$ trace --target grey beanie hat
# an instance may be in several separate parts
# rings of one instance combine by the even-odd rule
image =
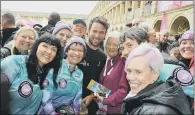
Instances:
[[[70,31],[71,33],[71,29],[68,24],[67,24],[62,21],[58,21],[60,22],[57,22],[55,26],[52,34],[54,35],[59,31],[62,29],[66,29]]]
[[[83,45],[84,49],[84,58],[87,52],[86,44],[84,40],[80,37],[76,36],[72,36],[67,42],[65,47],[64,50],[65,54],[69,48],[71,44],[75,43],[79,43]]]
[[[194,31],[193,30],[189,30],[185,32],[184,33],[179,40],[179,44],[182,44],[180,43],[184,40],[193,40],[194,42]]]

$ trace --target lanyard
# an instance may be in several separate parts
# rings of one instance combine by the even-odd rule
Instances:
[[[111,72],[112,71],[114,66],[113,59],[109,58],[107,58],[104,71],[103,75],[105,78],[108,74],[109,76]],[[107,73],[107,67],[109,59],[111,59],[111,67]]]

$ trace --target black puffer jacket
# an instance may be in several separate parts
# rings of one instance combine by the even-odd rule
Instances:
[[[39,33],[38,33],[40,37],[43,33],[44,35],[44,32],[47,32],[51,34],[52,34],[54,27],[53,25],[49,24],[47,25],[42,28],[41,29]]]
[[[60,21],[60,14],[56,12],[52,12],[49,16],[48,20],[48,24],[42,28],[41,29],[38,33],[39,37],[45,33],[46,32],[48,32],[52,34],[54,28],[57,22]]]
[[[3,34],[2,38],[3,36],[2,43],[1,45],[4,46],[5,44],[6,42],[7,44],[7,41],[12,34],[12,33],[17,31],[18,30],[20,29],[17,27],[15,28],[6,28],[2,30],[2,36]]]
[[[0,101],[1,105],[0,108],[1,114],[8,114],[6,115],[10,114],[10,109],[9,105],[10,107],[9,103],[10,101],[9,88],[10,86],[8,77],[3,73],[1,71],[1,77],[0,75],[1,79],[0,83],[1,89],[0,87],[1,91],[0,90],[1,103]]]
[[[147,114],[147,115],[151,114],[158,115],[166,115],[170,114],[173,115],[191,114],[189,104],[187,99],[180,85],[173,80],[170,80],[164,83],[155,83],[148,86],[137,94],[136,96],[128,98],[124,101],[125,103],[123,107],[123,113],[127,113],[131,115],[140,115]]]
[[[170,57],[164,57],[164,63],[167,64],[179,65],[187,69],[189,69],[187,65],[186,67],[186,64],[179,60],[175,57],[168,56]]]

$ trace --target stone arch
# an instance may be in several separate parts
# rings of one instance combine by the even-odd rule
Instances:
[[[162,20],[159,19],[155,21],[157,22],[154,23],[153,29],[157,32],[160,32],[161,22]]]
[[[170,33],[174,34],[178,34],[179,33],[180,34],[184,32],[189,29],[190,29],[190,27],[189,20],[183,15],[180,14],[176,16],[172,21],[170,25]]]

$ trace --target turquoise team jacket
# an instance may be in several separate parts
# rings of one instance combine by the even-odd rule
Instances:
[[[46,79],[43,84],[44,88],[43,93],[43,98],[41,107],[38,113],[39,114],[55,114],[55,109],[60,106],[63,105],[70,105],[73,107],[75,114],[78,114],[82,98],[82,92],[83,76],[83,72],[76,66],[75,70],[72,72],[69,71],[69,63],[68,65],[65,59],[63,59],[61,67],[56,80],[58,85],[57,88],[54,87],[53,80],[52,76],[53,70],[50,71],[47,78]]]
[[[27,114],[25,115],[35,114],[38,110],[40,106],[43,94],[38,84],[34,84],[28,77],[26,65],[26,60],[28,57],[29,56],[19,55],[11,55],[13,56],[9,56],[1,60],[1,72],[2,72],[6,75],[7,75],[10,85],[10,89],[9,89],[11,101],[10,99],[10,110],[11,114],[18,114],[22,115]]]
[[[160,72],[160,77],[159,75],[158,81],[163,81],[164,82],[168,79],[169,79],[170,76],[173,76],[173,71],[176,69],[181,67],[182,66],[171,64],[164,64]],[[194,89],[193,85],[194,87],[194,82],[191,83],[191,84],[184,86],[181,85],[182,88],[185,94],[192,98],[194,98]],[[194,76],[192,76],[193,82],[194,80]],[[183,70],[183,72],[187,71],[188,70]],[[184,78],[183,80],[185,80]]]

